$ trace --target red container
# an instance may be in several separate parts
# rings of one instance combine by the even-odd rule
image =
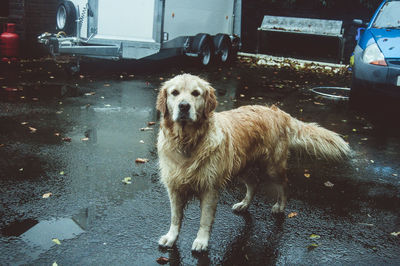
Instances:
[[[12,23],[8,23],[8,24],[3,26],[7,26],[3,33],[0,36],[0,53],[2,57],[4,57],[13,58],[18,57],[19,43],[19,38],[18,34],[15,33],[15,30],[16,24]]]

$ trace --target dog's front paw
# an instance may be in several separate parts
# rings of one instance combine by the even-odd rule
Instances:
[[[275,204],[274,204],[271,210],[272,213],[276,214],[283,213],[284,211],[284,206],[277,203]]]
[[[160,238],[158,242],[159,245],[165,247],[172,247],[175,242],[177,238],[177,237],[172,235],[168,233],[168,234],[165,235]]]
[[[193,243],[192,247],[192,251],[200,252],[205,251],[207,250],[208,246],[208,239],[198,238],[196,238]]]
[[[232,210],[236,212],[239,212],[244,211],[248,208],[248,204],[247,204],[243,202],[238,202],[240,203],[237,203],[232,206]]]

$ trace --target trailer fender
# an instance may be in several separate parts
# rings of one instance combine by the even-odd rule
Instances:
[[[200,33],[195,36],[193,40],[192,47],[193,51],[197,54],[199,58],[201,63],[206,66],[210,64],[211,63],[214,56],[214,53],[215,49],[213,41],[210,35],[208,34]]]
[[[56,15],[56,28],[58,31],[62,31],[66,33],[66,34],[70,36],[76,34],[76,27],[77,11],[75,5],[70,1],[65,0],[61,0],[57,8]]]

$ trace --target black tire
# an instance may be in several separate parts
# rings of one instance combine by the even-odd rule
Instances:
[[[66,33],[66,34],[70,36],[76,34],[76,21],[77,17],[75,5],[70,1],[66,1],[62,0],[59,4],[57,8],[56,15],[56,28],[58,31],[62,31]],[[65,23],[64,27],[59,25],[60,16],[62,16],[62,12],[65,16]]]
[[[211,64],[214,58],[214,52],[215,50],[213,42],[211,37],[207,34],[198,34],[194,37],[193,44],[193,49],[198,55],[199,62],[204,66],[207,66]]]
[[[218,34],[213,38],[214,42],[214,45],[216,49],[216,56],[219,62],[223,64],[226,64],[232,61],[233,53],[232,44],[230,39],[228,35],[224,34]]]

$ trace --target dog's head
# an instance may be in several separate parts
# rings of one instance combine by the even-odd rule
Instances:
[[[195,123],[203,119],[207,119],[217,106],[217,102],[214,90],[208,82],[196,76],[188,74],[181,74],[165,82],[161,88],[157,100],[157,108],[162,114],[166,118],[170,119],[174,122],[183,123]]]

